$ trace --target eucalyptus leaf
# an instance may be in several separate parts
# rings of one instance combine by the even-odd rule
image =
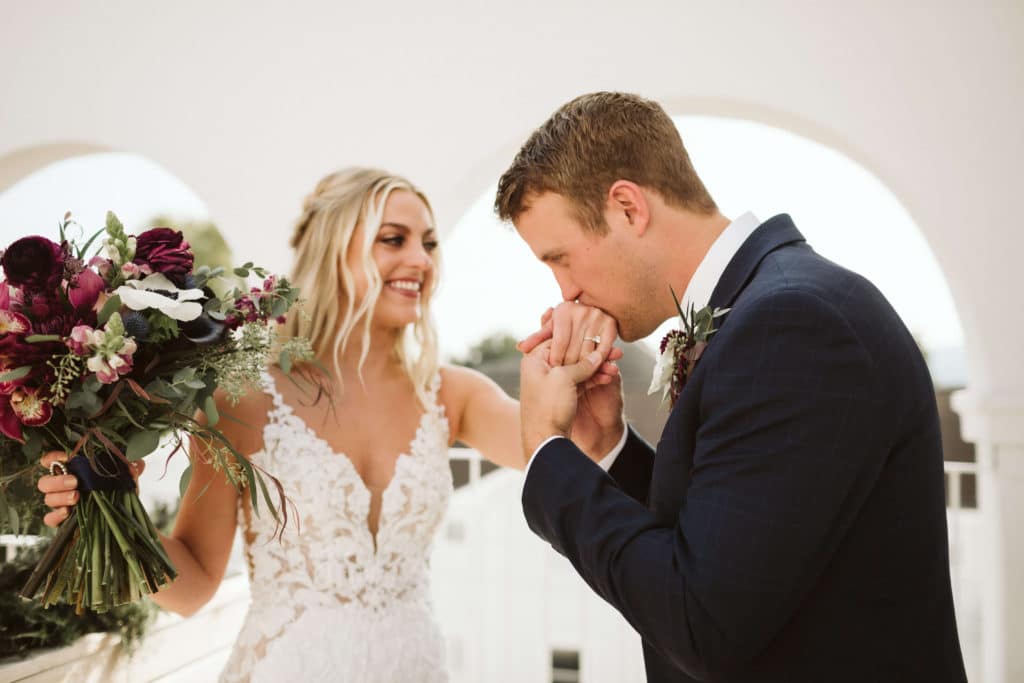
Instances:
[[[145,388],[146,392],[171,400],[177,400],[183,395],[181,391],[164,380],[158,378],[147,384]]]
[[[206,384],[202,379],[192,378],[182,383],[187,387],[191,389],[201,390],[206,388]]]
[[[192,474],[192,468],[191,464],[182,472],[179,482],[179,492],[181,497],[184,497],[186,491],[190,482]]]
[[[95,393],[84,391],[76,391],[69,396],[66,403],[67,410],[80,409],[86,415],[92,415],[98,412],[102,407],[103,403],[99,396]]]
[[[283,315],[288,312],[289,305],[286,299],[282,298],[277,298],[273,304],[271,314],[272,317],[278,317]]]
[[[175,372],[172,380],[173,384],[186,383],[195,377],[195,369],[191,367],[184,367]]]
[[[25,433],[25,441],[22,445],[22,451],[25,457],[31,460],[37,459],[41,456],[43,449],[43,445],[42,436],[36,430],[30,430]]]
[[[249,273],[247,269],[239,267],[234,269],[234,274],[239,277],[244,278],[248,277]]]
[[[101,327],[106,324],[109,319],[115,312],[119,310],[122,304],[120,297],[118,295],[114,295],[106,300],[97,317],[97,324]]]
[[[153,430],[149,430],[134,433],[128,440],[126,456],[129,460],[134,461],[140,459],[154,451],[159,444],[161,432]]]
[[[0,374],[0,382],[12,382],[23,378],[31,372],[31,366],[23,366],[1,373]]]
[[[203,403],[203,410],[207,417],[208,426],[215,426],[219,421],[219,412],[217,409],[215,401],[212,396],[208,396]]]

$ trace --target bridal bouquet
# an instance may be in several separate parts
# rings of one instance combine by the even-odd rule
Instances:
[[[293,362],[313,359],[308,340],[292,339],[279,346],[272,330],[297,300],[298,291],[286,281],[248,263],[232,273],[240,279],[256,274],[263,286],[245,290],[220,268],[194,267],[192,251],[180,232],[161,227],[129,236],[114,214],[108,214],[105,228],[80,245],[67,238],[70,214],[60,224],[59,243],[38,235],[17,240],[2,252],[0,291],[0,511],[0,527],[18,533],[18,519],[4,499],[4,487],[17,478],[38,471],[38,459],[45,450],[61,450],[70,455],[65,469],[77,475],[81,497],[21,592],[22,597],[40,596],[44,606],[60,601],[97,611],[135,600],[164,586],[177,576],[137,495],[129,464],[154,452],[164,436],[179,450],[185,435],[206,445],[212,465],[240,490],[248,490],[255,511],[261,496],[276,520],[279,516],[265,479],[276,485],[282,516],[287,520],[280,483],[251,465],[216,429],[219,417],[212,395],[218,388],[235,401],[257,380],[272,350],[279,352],[281,365],[287,372]],[[191,465],[181,478],[182,493],[188,483]],[[197,409],[206,415],[202,422],[196,420]],[[102,235],[94,254],[88,252]]]

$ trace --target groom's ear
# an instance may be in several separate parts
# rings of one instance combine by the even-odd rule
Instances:
[[[639,236],[643,235],[646,231],[650,221],[650,207],[643,189],[635,183],[627,180],[617,180],[610,186],[607,197],[606,210],[606,218],[610,227],[625,229]]]

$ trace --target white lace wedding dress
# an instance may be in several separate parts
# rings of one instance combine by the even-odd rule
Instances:
[[[429,405],[406,452],[398,457],[393,479],[383,493],[376,540],[367,526],[371,495],[347,456],[334,451],[284,403],[270,375],[264,376],[265,388],[275,404],[264,432],[264,449],[250,457],[251,461],[278,477],[299,512],[299,521],[291,517],[282,540],[275,539],[275,522],[269,514],[251,515],[240,507],[239,523],[245,533],[252,603],[220,682],[285,683],[290,681],[384,683],[447,681],[443,640],[431,611],[428,564],[433,536],[441,521],[453,489],[448,460],[448,422],[436,398],[441,378],[435,376]]]

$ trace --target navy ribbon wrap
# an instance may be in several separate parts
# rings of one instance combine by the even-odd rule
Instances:
[[[64,464],[68,472],[75,475],[78,480],[78,490],[83,491],[136,491],[136,484],[127,464],[115,455],[104,451],[93,456],[96,466],[95,470],[88,458],[82,455],[77,455]]]

